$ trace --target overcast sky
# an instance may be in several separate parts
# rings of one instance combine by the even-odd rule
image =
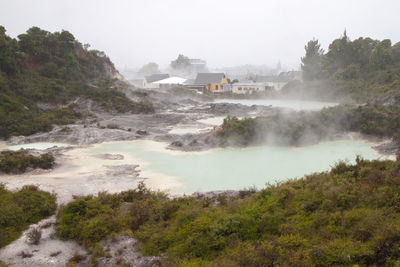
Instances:
[[[394,43],[400,41],[400,0],[333,0],[329,1],[317,0],[182,0],[62,0],[0,0],[0,25],[4,26],[10,36],[15,37],[34,25],[52,32],[64,29],[70,31],[81,43],[90,43],[93,48],[104,51],[108,55],[118,68],[131,67],[139,67],[150,61],[156,62],[163,68],[180,53],[193,58],[201,58],[206,60],[209,67],[221,67],[248,64],[265,64],[273,66],[280,60],[283,66],[290,69],[297,68],[304,53],[304,45],[314,37],[320,40],[325,49],[333,39],[340,37],[345,27],[351,39],[368,36],[377,39],[389,38]]]

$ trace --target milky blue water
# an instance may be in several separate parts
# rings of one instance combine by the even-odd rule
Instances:
[[[277,181],[283,181],[290,178],[298,178],[310,173],[329,170],[331,166],[340,160],[348,160],[353,163],[357,154],[367,159],[376,159],[381,156],[371,148],[371,144],[362,141],[348,140],[340,141],[326,142],[315,145],[297,148],[293,147],[283,147],[263,146],[259,147],[218,149],[198,153],[186,152],[173,152],[163,149],[161,144],[151,141],[128,141],[105,143],[87,149],[88,154],[111,153],[121,153],[147,163],[140,167],[144,172],[148,171],[158,178],[158,183],[168,183],[169,179],[163,179],[163,176],[173,177],[182,185],[170,189],[172,193],[191,193],[197,191],[240,189],[251,187],[263,188],[268,183],[273,183]]]

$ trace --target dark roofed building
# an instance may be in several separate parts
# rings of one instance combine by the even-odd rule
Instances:
[[[189,88],[196,89],[202,91],[206,91],[215,93],[216,92],[223,92],[227,90],[229,90],[229,84],[227,78],[226,78],[224,73],[198,73],[193,85],[188,85]]]
[[[197,85],[204,85],[211,84],[220,83],[223,78],[225,78],[225,77],[224,73],[198,73],[196,78],[195,83]]]

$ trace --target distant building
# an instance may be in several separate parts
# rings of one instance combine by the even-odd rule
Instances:
[[[278,75],[268,76],[256,76],[255,79],[257,83],[262,83],[267,87],[269,87],[277,91],[281,90],[289,81],[301,79],[301,72],[297,71],[291,71],[287,72],[282,72]]]
[[[160,87],[160,84],[154,83],[156,82],[170,77],[169,74],[154,74],[149,76],[148,77],[147,75],[143,81],[143,87],[141,88],[148,89],[156,89]]]
[[[256,83],[250,80],[244,80],[246,81],[241,81],[237,83],[235,83],[231,85],[232,89],[232,93],[237,94],[251,94],[257,92],[262,92],[267,90],[271,90],[271,88],[263,83],[262,82],[258,82]]]
[[[193,84],[189,85],[187,85],[188,88],[195,89],[206,92],[219,93],[230,91],[230,85],[224,73],[198,73],[196,78]]]
[[[158,84],[160,89],[168,89],[175,86],[182,85],[187,81],[187,79],[179,77],[170,77],[168,78],[154,82],[154,84]]]
[[[205,60],[197,59],[188,59],[190,60],[190,64],[192,71],[197,72],[195,73],[204,72],[206,68],[206,62]]]

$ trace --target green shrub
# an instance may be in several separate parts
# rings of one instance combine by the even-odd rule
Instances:
[[[38,245],[40,241],[42,234],[42,232],[40,228],[34,227],[36,228],[32,228],[27,234],[28,240],[31,244]]]
[[[40,190],[35,186],[25,186],[18,191],[14,192],[5,189],[4,185],[0,184],[0,247],[3,247],[19,237],[22,231],[30,224],[36,223],[41,220],[55,213],[56,205],[56,196]]]
[[[39,156],[30,155],[27,151],[21,150],[19,151],[4,151],[0,152],[0,171],[6,173],[18,173],[25,172],[29,168],[34,168],[49,169],[53,167],[55,159],[53,155],[46,153]]]

